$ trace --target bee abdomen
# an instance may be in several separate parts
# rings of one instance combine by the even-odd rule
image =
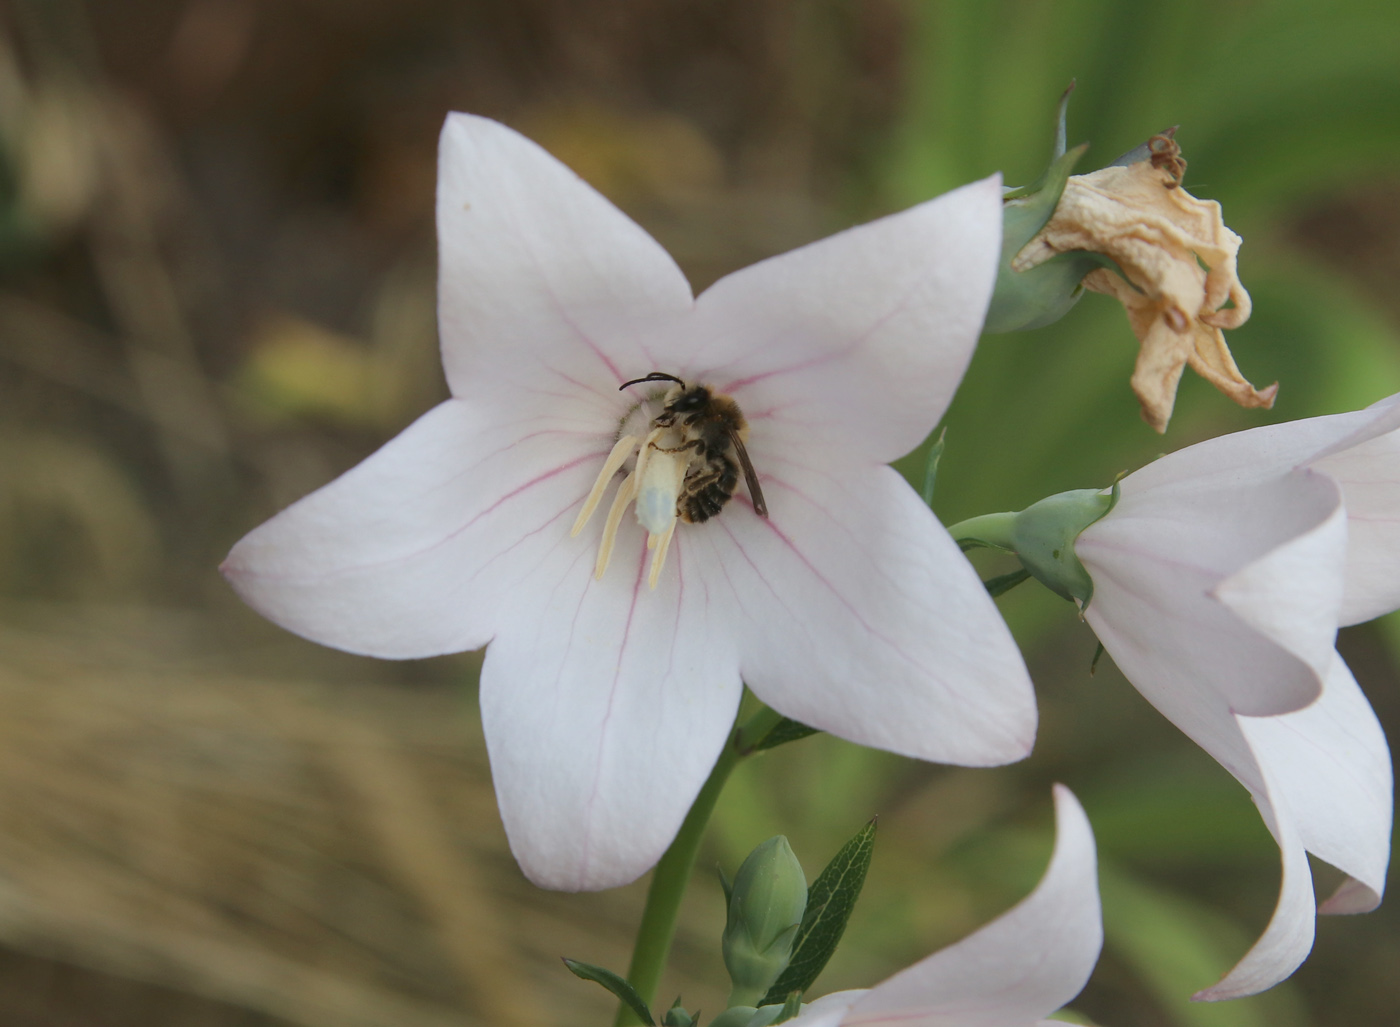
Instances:
[[[686,480],[677,502],[677,512],[681,519],[689,523],[701,523],[720,513],[735,491],[738,484],[738,469],[728,462],[709,465],[708,469],[693,475]]]

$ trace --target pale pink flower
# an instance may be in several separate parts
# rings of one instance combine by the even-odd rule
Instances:
[[[653,239],[556,160],[510,129],[482,118],[452,114],[442,132],[438,202],[442,357],[452,396],[360,465],[252,532],[232,549],[223,570],[245,601],[282,626],[326,645],[386,658],[420,657],[488,646],[481,676],[482,719],[502,816],[516,859],[535,883],[564,890],[619,886],[649,869],[670,842],[726,740],[744,684],[780,713],[853,741],[932,761],[991,766],[1024,757],[1034,738],[1034,699],[1019,652],[971,568],[915,492],[886,464],[917,446],[941,415],[971,356],[993,284],[1001,229],[1000,186],[995,177],[725,277],[696,299],[675,263]],[[681,440],[650,432],[670,383],[618,386],[657,371],[732,397],[748,421],[747,447],[769,509],[761,518],[741,477],[725,509],[704,523],[662,523],[693,453],[663,453]],[[612,524],[575,524],[594,484],[622,493]],[[663,473],[640,481],[647,530],[624,511],[638,479],[624,479],[640,448]]]
[[[959,942],[903,970],[872,989],[837,992],[815,1000],[790,1022],[797,1027],[855,1027],[859,1025],[898,1024],[902,1027],[1035,1027],[1076,996],[1088,981],[1103,944],[1093,836],[1083,810],[1067,788],[1055,786],[1057,840],[1050,864],[1036,891],[1004,915]]]
[[[1245,785],[1282,850],[1283,876],[1280,902],[1264,935],[1226,978],[1197,997],[1215,1000],[1251,994],[1281,981],[1301,963],[1313,944],[1315,903],[1307,855],[1310,851],[1350,876],[1320,908],[1323,913],[1362,912],[1379,904],[1389,857],[1393,777],[1388,749],[1375,715],[1334,647],[1337,629],[1400,607],[1400,404],[1394,398],[1364,411],[1268,426],[1211,440],[1162,458],[1123,480],[1119,505],[1081,534],[1074,548],[1095,583],[1085,617],[1124,674],[1145,697]]]

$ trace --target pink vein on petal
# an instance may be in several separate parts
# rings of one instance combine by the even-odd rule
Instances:
[[[547,480],[586,462],[597,460],[601,453],[593,453],[577,459],[540,475],[504,495],[490,506],[433,543],[420,549],[371,563],[354,564],[325,571],[318,574],[291,573],[281,574],[244,570],[237,567],[226,567],[225,573],[268,580],[278,580],[294,578],[300,580],[318,580],[378,567],[388,566],[419,557],[431,552],[450,542],[503,504],[521,493]]]
[[[580,328],[556,293],[551,282],[534,250],[530,244],[528,235],[520,231],[519,221],[511,210],[512,220],[516,222],[517,236],[521,240],[524,250],[535,267],[545,291],[562,320],[590,350],[611,372],[619,382],[625,380],[625,376],[621,374],[608,355]]]
[[[592,811],[598,797],[602,763],[607,745],[609,724],[614,711],[615,699],[621,676],[622,667],[642,585],[646,573],[647,551],[642,549],[634,582],[632,597],[618,652],[613,681],[610,687],[605,712],[598,734],[599,741],[590,793],[585,803],[584,821],[587,826],[592,824]],[[591,828],[585,827],[580,842],[581,855],[580,870],[586,877],[591,839]]]
[[[869,635],[886,643],[906,662],[914,666],[919,666],[918,662],[911,657],[892,639],[874,629],[836,586],[825,577],[786,534],[769,518],[762,523],[776,535],[822,585],[852,614],[853,618]],[[752,567],[753,562],[742,545],[736,538],[735,543]],[[760,572],[760,578],[773,591],[773,587]],[[787,486],[795,492],[802,493],[793,486]],[[803,494],[809,503],[813,501]]]
[[[917,285],[912,285],[887,312],[876,319],[865,329],[852,338],[847,345],[816,357],[810,360],[760,373],[749,377],[735,380],[721,388],[721,392],[730,393],[737,389],[774,376],[802,371],[842,358],[855,350],[883,325],[898,314],[905,310]]]

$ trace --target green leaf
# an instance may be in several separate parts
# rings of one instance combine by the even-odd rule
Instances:
[[[1017,570],[983,581],[984,586],[991,597],[995,598],[1009,591],[1013,588],[1031,577],[1030,572],[1024,568],[1018,568]]]
[[[649,1027],[655,1027],[655,1021],[646,1003],[626,979],[607,969],[563,957],[563,962],[572,973],[581,979],[598,983],[627,1005]]]
[[[789,718],[783,718],[759,741],[754,745],[750,751],[754,752],[766,750],[819,733],[819,729],[811,727]]]
[[[872,820],[863,827],[836,855],[809,887],[807,906],[795,940],[789,965],[770,988],[760,1005],[784,1003],[792,992],[804,992],[809,989],[829,960],[839,942],[864,883],[873,852],[877,821]]]
[[[922,496],[926,505],[932,506],[938,468],[945,448],[946,428],[944,428],[930,447],[926,460]]]

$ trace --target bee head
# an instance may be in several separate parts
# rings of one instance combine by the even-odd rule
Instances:
[[[685,413],[703,409],[711,403],[711,393],[708,387],[699,384],[686,387],[683,383],[674,387],[668,392],[665,403],[666,409],[676,413]]]
[[[625,382],[619,387],[619,391],[636,384],[667,381],[677,383],[665,393],[664,406],[668,412],[686,412],[701,408],[709,399],[709,390],[702,385],[689,386],[679,377],[663,372],[654,371],[645,376]]]

